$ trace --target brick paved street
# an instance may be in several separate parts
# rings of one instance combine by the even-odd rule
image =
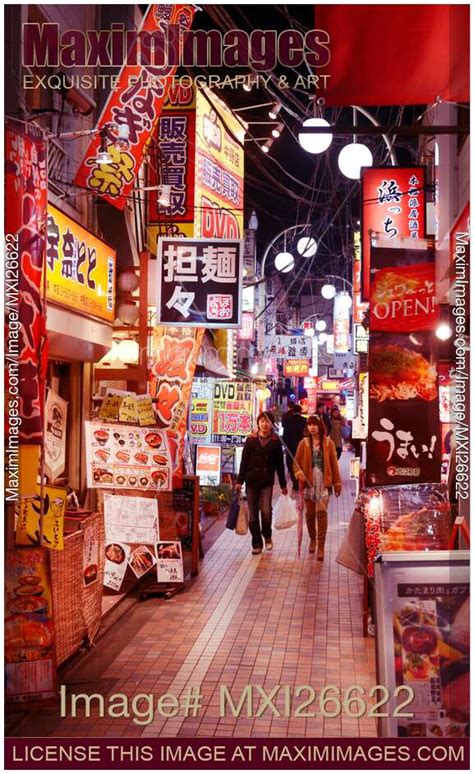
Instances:
[[[329,524],[325,562],[319,562],[308,551],[308,539],[304,533],[301,558],[297,557],[297,530],[274,531],[274,550],[255,557],[250,554],[250,536],[240,537],[226,529],[205,556],[199,576],[180,594],[168,601],[150,599],[134,607],[75,668],[67,673],[68,690],[77,693],[101,693],[106,697],[119,692],[131,697],[139,693],[153,694],[156,699],[165,692],[179,695],[195,686],[203,696],[202,705],[195,716],[184,717],[181,709],[173,718],[156,717],[145,725],[136,725],[131,718],[98,718],[95,708],[88,719],[80,706],[77,717],[60,718],[52,711],[31,716],[14,730],[15,736],[106,737],[229,737],[333,737],[376,736],[375,722],[368,718],[352,718],[342,713],[331,719],[318,713],[319,691],[326,685],[335,685],[343,692],[356,683],[367,690],[376,683],[373,638],[362,638],[362,578],[335,563],[336,552],[352,512],[356,485],[348,479],[349,453],[341,458],[344,484],[341,498],[330,497]],[[227,686],[235,704],[247,684],[262,686],[268,694],[277,686],[313,686],[318,699],[295,717],[295,709],[313,697],[305,688],[295,700],[291,712],[285,711],[285,689],[281,689],[274,701],[283,717],[276,717],[268,707],[256,718],[257,700],[252,717],[247,717],[246,704],[237,719],[229,711],[221,718],[220,691]],[[303,716],[315,709],[317,717]]]

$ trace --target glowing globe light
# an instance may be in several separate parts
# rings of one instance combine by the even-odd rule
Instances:
[[[350,295],[346,292],[341,292],[339,295],[339,302],[341,306],[342,307],[348,309],[352,306],[352,299]]]
[[[452,330],[450,326],[446,323],[441,323],[437,328],[435,332],[436,337],[442,341],[448,340],[452,335]]]
[[[361,171],[361,167],[370,167],[373,163],[372,153],[368,147],[360,143],[351,143],[342,148],[338,158],[338,165],[341,172],[347,177],[355,180],[360,178]]]
[[[303,149],[310,153],[316,154],[321,153],[328,149],[332,142],[333,137],[332,133],[298,133],[298,142]],[[330,127],[330,124],[324,118],[309,118],[303,122],[303,127]]]
[[[318,320],[316,323],[316,330],[319,332],[326,330],[327,326],[327,324],[325,320]]]
[[[290,252],[282,252],[277,254],[274,262],[275,268],[279,271],[283,273],[287,273],[293,270],[294,266],[294,259]]]
[[[331,284],[324,284],[321,290],[321,295],[326,299],[333,299],[336,294],[336,288]]]
[[[297,250],[300,255],[307,257],[312,257],[316,254],[318,246],[316,240],[310,237],[304,237],[299,239],[297,243]]]
[[[318,344],[324,344],[327,340],[328,337],[326,333],[323,332],[319,334],[318,339]]]

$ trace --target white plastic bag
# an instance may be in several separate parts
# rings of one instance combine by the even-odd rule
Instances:
[[[277,529],[286,529],[291,527],[298,522],[298,510],[295,502],[290,495],[281,495],[278,499],[273,509],[273,526]]]

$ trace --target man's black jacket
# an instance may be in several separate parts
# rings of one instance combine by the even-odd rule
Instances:
[[[281,488],[286,487],[282,447],[279,437],[273,434],[265,445],[261,443],[257,435],[252,435],[248,437],[244,445],[237,483],[242,484],[260,489],[264,487],[273,485],[276,471]]]

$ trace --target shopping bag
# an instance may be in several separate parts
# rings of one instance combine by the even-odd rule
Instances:
[[[342,426],[341,430],[341,434],[344,441],[349,441],[351,437],[351,427],[347,424]]]
[[[226,523],[226,528],[232,530],[236,529],[237,520],[239,512],[242,499],[240,495],[236,495],[232,501],[229,510]]]
[[[246,501],[242,498],[241,498],[239,511],[235,528],[235,534],[240,535],[246,535],[248,532],[249,521],[248,506]]]
[[[273,521],[273,526],[277,529],[286,529],[291,527],[298,522],[298,510],[295,502],[290,495],[281,495],[278,499],[273,509],[274,520]]]

